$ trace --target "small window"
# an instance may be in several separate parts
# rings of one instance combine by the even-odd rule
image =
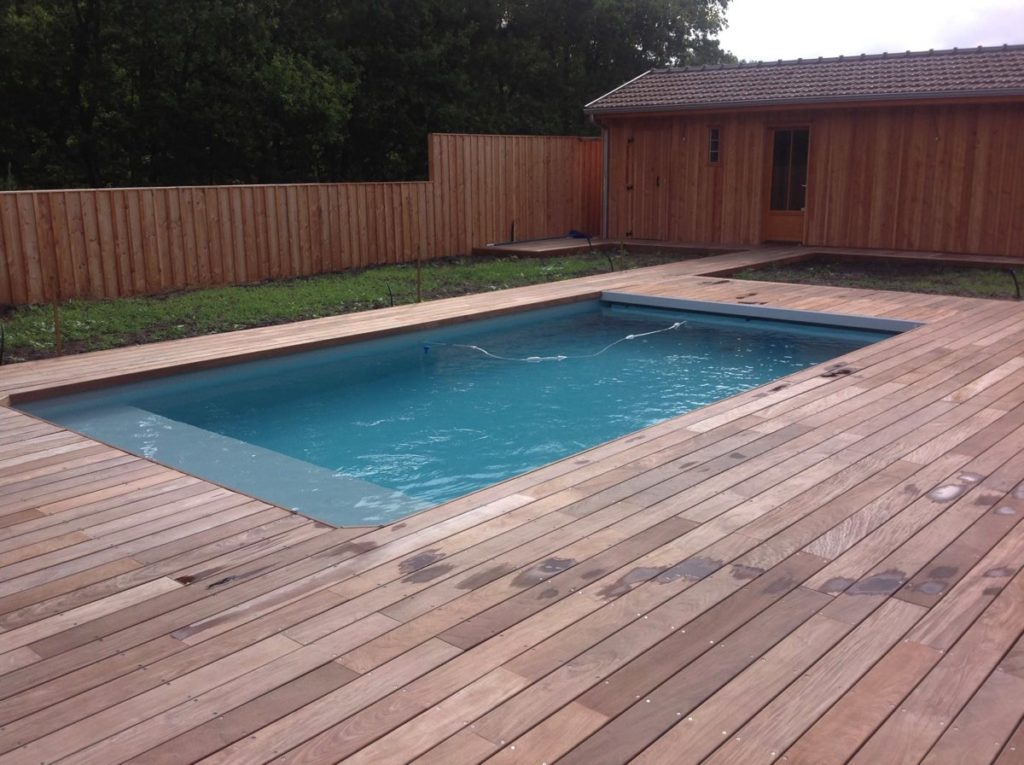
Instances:
[[[710,127],[708,135],[708,156],[710,164],[718,164],[720,161],[720,127]]]

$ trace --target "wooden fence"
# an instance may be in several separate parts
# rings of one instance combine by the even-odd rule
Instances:
[[[473,246],[508,239],[514,222],[518,239],[561,235],[574,228],[596,233],[600,225],[601,145],[598,138],[436,134],[429,136],[430,180],[422,182],[96,189],[0,193],[0,303],[21,304],[76,298],[111,298],[317,274],[353,268],[470,253]]]

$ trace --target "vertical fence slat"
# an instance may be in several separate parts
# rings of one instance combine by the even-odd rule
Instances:
[[[162,188],[155,190],[153,197],[155,221],[154,226],[157,253],[159,290],[167,290],[173,287],[175,282],[172,262],[171,243],[171,234],[169,222],[168,199],[167,189]]]
[[[400,213],[399,188],[396,184],[382,184],[381,189],[383,202],[386,246],[388,253],[388,263],[395,263],[400,261],[401,253],[401,244],[399,232],[399,222],[398,218]]]
[[[289,267],[289,274],[298,276],[301,272],[301,250],[300,245],[299,206],[297,197],[298,191],[297,187],[291,185],[283,187],[286,214],[288,239],[286,263]]]
[[[422,255],[424,259],[432,258],[441,256],[442,252],[437,243],[437,235],[435,227],[435,200],[433,184],[422,184],[421,189],[421,197],[423,201],[423,219],[424,233],[426,245]]]
[[[359,235],[361,251],[361,262],[364,267],[379,263],[376,242],[376,211],[374,203],[374,185],[369,183],[358,185],[359,211],[358,215],[359,221]]]
[[[119,296],[131,296],[134,291],[132,283],[132,270],[129,253],[129,241],[128,226],[125,213],[124,200],[125,194],[123,190],[110,191],[110,198],[109,213],[111,221],[112,246],[116,271],[117,288]]]
[[[319,183],[316,187],[319,214],[318,233],[321,259],[318,273],[326,273],[332,271],[332,257],[330,202],[327,186]]]
[[[448,199],[447,182],[449,174],[444,162],[446,136],[434,135],[430,146],[431,170],[429,196],[431,200],[431,207],[433,227],[433,256],[438,257],[450,254],[446,234],[446,227],[442,218],[443,200]]]
[[[205,195],[207,241],[209,248],[209,259],[210,285],[219,285],[224,281],[223,269],[223,241],[221,235],[222,226],[220,222],[219,199],[219,190],[215,188],[207,189]]]
[[[210,269],[210,246],[206,205],[207,201],[207,189],[201,188],[194,188],[191,198],[192,223],[195,239],[195,260],[196,278],[198,286],[205,286],[211,284]]]
[[[414,224],[412,204],[414,183],[402,184],[400,191],[400,202],[401,210],[400,221],[401,249],[400,262],[415,262],[414,243],[412,239],[413,235]]]
[[[140,194],[134,192],[130,193],[126,192],[123,200],[123,204],[127,227],[127,238],[131,276],[131,294],[138,295],[147,293],[148,285],[146,278],[146,264],[143,246],[143,234],[141,200]]]
[[[328,200],[328,214],[330,230],[330,272],[336,272],[342,269],[344,260],[343,243],[343,234],[341,212],[341,194],[338,184],[329,184],[325,187]]]
[[[178,198],[178,203],[180,214],[180,227],[182,242],[184,272],[183,276],[186,287],[192,288],[200,286],[198,274],[197,251],[197,237],[195,231],[195,199],[197,190],[187,187],[179,189]]]
[[[349,259],[348,266],[352,268],[358,268],[362,267],[365,254],[364,242],[361,233],[361,225],[365,225],[365,219],[361,216],[360,199],[360,187],[356,185],[348,185],[343,187],[345,191],[347,215],[347,238],[349,250]]]
[[[16,304],[17,300],[11,278],[11,270],[17,262],[20,262],[20,253],[16,259],[16,255],[5,240],[5,228],[2,224],[2,215],[0,215],[0,303],[7,304]],[[0,199],[0,214],[2,212],[4,200]]]
[[[366,185],[363,198],[366,221],[366,235],[365,244],[367,251],[367,265],[378,265],[385,262],[381,257],[382,248],[380,242],[379,230],[380,222],[380,205],[378,197],[378,184],[372,183]]]
[[[311,228],[310,217],[310,207],[307,187],[299,186],[296,197],[298,208],[298,224],[300,255],[301,256],[299,269],[297,275],[308,275],[312,273],[313,263],[313,257],[310,232]]]
[[[43,281],[38,248],[33,194],[21,195],[17,200],[17,217],[24,264],[24,272],[27,292],[32,302],[41,302],[47,299],[47,293]]]
[[[318,186],[314,185],[306,187],[309,209],[311,263],[310,274],[317,274],[322,273],[324,252],[321,230],[322,222],[322,213]]]
[[[82,213],[81,192],[69,192],[65,197],[69,248],[74,267],[75,294],[82,297],[90,297],[94,294],[91,287],[89,260],[86,249]]]
[[[255,200],[252,187],[239,187],[237,191],[239,196],[239,203],[241,211],[242,241],[244,249],[242,259],[245,265],[245,281],[257,281],[263,278],[257,233],[257,222],[255,206]]]
[[[107,191],[92,193],[93,205],[90,206],[94,212],[96,258],[98,259],[103,276],[102,297],[117,297],[121,294],[119,290],[118,267],[114,245],[113,221],[111,207],[111,192]]]
[[[396,184],[381,184],[381,192],[383,201],[385,248],[388,254],[386,262],[395,263],[400,262],[401,252],[401,242],[399,232],[399,215],[400,211],[399,188]]]
[[[280,244],[278,230],[278,223],[275,199],[275,192],[273,187],[267,186],[259,190],[265,229],[266,263],[266,277],[273,279],[280,278]]]
[[[265,187],[257,186],[244,187],[246,192],[246,206],[250,209],[252,230],[249,236],[251,251],[248,256],[249,268],[248,282],[261,281],[270,278],[271,262],[271,252],[269,240],[269,229],[267,219],[267,208],[265,202]]]
[[[182,289],[185,285],[185,260],[182,231],[179,194],[177,188],[166,188],[163,193],[164,211],[166,217],[167,241],[167,263],[169,267],[169,286],[173,289]]]
[[[69,240],[69,231],[67,226],[66,197],[66,192],[56,192],[46,194],[50,203],[50,221],[52,228],[52,238],[57,271],[59,276],[59,288],[61,299],[65,299],[79,296],[76,290],[75,271],[75,264],[71,254]],[[0,232],[0,240],[4,236]]]
[[[277,222],[278,250],[277,268],[279,276],[292,273],[292,244],[293,240],[290,234],[290,221],[287,188],[283,186],[275,186],[273,195],[275,206],[275,215]]]
[[[37,244],[39,256],[43,294],[50,300],[61,300],[59,269],[53,239],[52,215],[49,196],[44,194],[36,194],[31,197],[33,202]]]
[[[216,229],[219,233],[219,241],[220,245],[219,258],[220,277],[216,284],[229,284],[240,281],[240,276],[236,276],[231,203],[230,189],[221,187],[217,191],[217,224]]]
[[[245,238],[245,227],[243,217],[243,199],[239,188],[233,187],[228,190],[232,247],[231,258],[234,270],[234,281],[243,283],[249,280],[247,265],[247,250]]]
[[[385,194],[385,207],[388,218],[387,234],[389,242],[389,262],[400,263],[404,261],[403,240],[401,228],[402,224],[401,218],[402,214],[401,189],[401,184],[389,184],[383,187]]]
[[[389,231],[390,206],[388,202],[388,186],[383,183],[374,183],[372,191],[372,209],[371,218],[373,223],[377,264],[387,264],[391,263],[389,243],[390,238]]]
[[[208,218],[211,246],[211,265],[213,284],[217,286],[236,282],[234,264],[229,189],[218,187],[208,200],[208,209],[213,215]]]
[[[26,260],[24,250],[21,243],[20,228],[18,224],[18,213],[17,209],[18,197],[12,194],[6,194],[0,197],[0,220],[3,224],[5,245],[11,259],[9,265],[9,279],[11,284],[12,302],[17,303],[31,302],[26,277]]]
[[[361,184],[357,187],[358,203],[358,215],[360,258],[363,268],[377,263],[374,211],[373,202],[373,184]]]
[[[317,273],[318,251],[318,237],[316,233],[317,217],[317,202],[311,186],[302,186],[298,189],[302,214],[300,218],[303,252],[303,275],[311,275]]]

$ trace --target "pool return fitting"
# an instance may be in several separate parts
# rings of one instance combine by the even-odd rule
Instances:
[[[428,354],[432,346],[438,346],[467,349],[477,352],[487,357],[502,361],[533,363],[553,361],[577,360],[594,358],[601,355],[621,343],[649,336],[676,330],[686,323],[681,321],[661,329],[641,333],[629,334],[609,344],[595,353],[582,355],[529,356],[525,357],[508,357],[493,353],[477,345],[437,342],[428,342],[423,345],[424,354]]]

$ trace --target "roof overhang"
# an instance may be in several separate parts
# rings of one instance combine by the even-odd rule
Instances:
[[[968,104],[1014,102],[1024,102],[1024,89],[1007,89],[981,92],[966,93],[961,91],[901,94],[889,94],[855,97],[818,97],[799,99],[774,99],[668,104],[606,108],[586,106],[583,113],[596,117],[631,114],[671,114],[695,112],[750,111],[787,110],[805,108],[840,107],[864,107],[894,105]]]
[[[954,104],[1024,100],[1024,44],[973,48],[843,57],[652,68],[585,105],[584,113],[598,118],[618,114],[712,112],[747,110],[784,110],[826,108],[858,108],[897,104]]]

